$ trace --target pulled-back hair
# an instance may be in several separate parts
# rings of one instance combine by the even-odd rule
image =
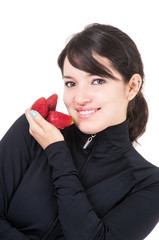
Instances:
[[[127,112],[127,117],[129,120],[129,137],[132,142],[136,141],[145,131],[148,118],[148,108],[147,103],[144,97],[142,92],[142,88],[144,80],[144,76],[143,65],[141,57],[136,45],[132,39],[125,33],[119,29],[115,27],[109,25],[99,24],[93,24],[87,26],[84,30],[74,35],[71,39],[67,44],[61,53],[58,58],[58,64],[63,74],[63,68],[65,57],[67,56],[70,63],[75,67],[79,69],[89,73],[93,75],[105,76],[114,79],[116,78],[112,74],[110,67],[111,66],[121,74],[125,83],[128,83],[133,74],[139,73],[142,79],[142,84],[140,89],[137,95],[129,102]],[[104,57],[109,60],[110,64],[107,68],[104,63],[103,66],[94,55],[98,55]]]

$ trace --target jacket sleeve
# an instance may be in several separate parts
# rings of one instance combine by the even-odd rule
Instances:
[[[28,144],[29,138],[28,140],[25,136],[30,134],[25,134],[25,131],[29,132],[28,131],[27,121],[25,119],[24,115],[18,119],[8,131],[5,135],[0,142],[0,240],[14,240],[12,239],[20,240],[27,240],[27,238],[10,223],[7,217],[7,212],[9,203],[15,192],[18,185],[28,166],[30,157],[29,153]]]
[[[64,141],[62,141],[50,145],[45,149],[48,159],[49,164],[52,166],[52,175],[56,191],[59,211],[59,217],[64,233],[65,239],[68,240],[120,240],[139,240],[144,239],[157,223],[159,218],[159,183],[154,184],[127,197],[126,199],[113,209],[101,219],[99,218],[88,200],[87,195],[80,181],[78,171],[75,166],[70,153]]]

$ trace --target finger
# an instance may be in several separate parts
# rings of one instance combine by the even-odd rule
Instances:
[[[31,110],[30,113],[31,116],[38,125],[39,125],[44,131],[47,126],[48,128],[48,123],[37,111]]]
[[[39,123],[38,125],[38,123],[35,118],[35,117],[38,113],[34,111],[34,112],[29,111],[32,109],[30,108],[28,108],[25,112],[25,114],[30,126],[30,130],[29,128],[31,134],[33,135],[37,135],[37,134],[39,135],[43,133],[43,129]]]
[[[25,115],[29,123],[29,125],[32,121],[30,114],[30,109],[32,108],[28,108],[25,112]]]

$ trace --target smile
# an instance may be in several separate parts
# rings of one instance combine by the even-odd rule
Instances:
[[[92,117],[99,109],[100,108],[95,108],[97,109],[88,109],[86,110],[82,109],[78,110],[77,108],[78,116],[80,119],[84,119]]]
[[[95,112],[95,110],[88,110],[86,111],[79,111],[80,114],[85,115],[90,114]]]

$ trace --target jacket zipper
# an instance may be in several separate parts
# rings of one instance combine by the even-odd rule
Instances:
[[[90,143],[90,141],[91,143],[93,139],[96,135],[97,134],[92,134],[88,139],[83,147],[83,149],[86,149]]]
[[[80,172],[80,176],[81,178],[84,174],[88,164],[96,148],[97,140],[99,139],[96,138],[95,144],[89,154],[85,160],[84,164],[83,165],[80,169],[79,172]],[[85,144],[83,148],[86,149],[87,147],[96,135],[97,134],[92,134],[91,137],[89,137]]]

